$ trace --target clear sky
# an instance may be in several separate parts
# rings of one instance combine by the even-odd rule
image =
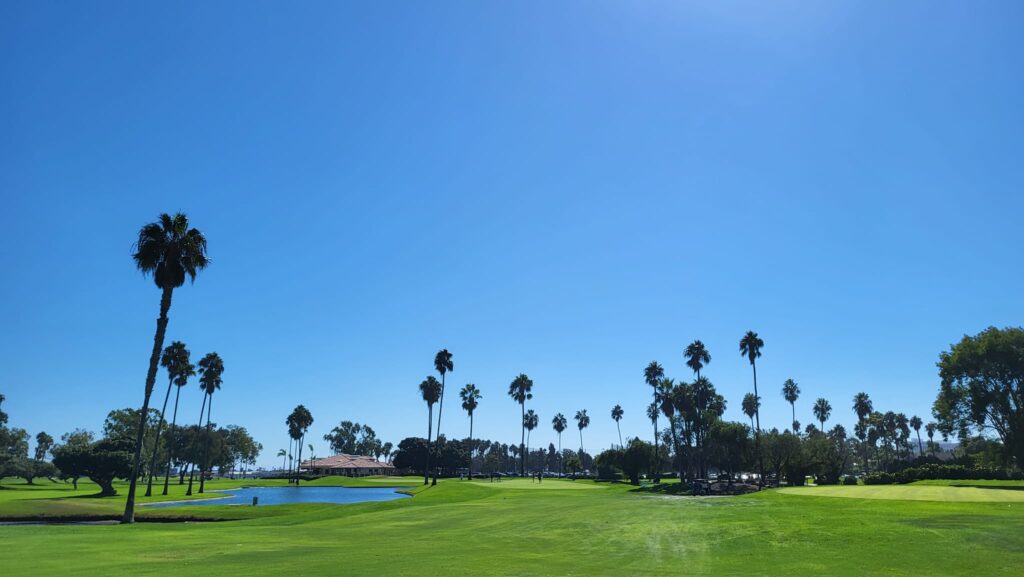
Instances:
[[[525,371],[535,382],[533,407],[542,417],[533,445],[554,441],[550,417],[584,408],[594,417],[584,442],[592,453],[614,441],[613,404],[624,406],[623,435],[650,437],[643,367],[656,358],[674,378],[691,378],[680,353],[699,337],[714,357],[705,373],[728,399],[727,418],[743,420],[739,400],[752,388],[750,366],[738,353],[738,339],[751,328],[766,341],[758,368],[763,426],[787,427],[791,418],[779,387],[789,377],[803,387],[796,418],[808,424],[815,397],[831,400],[834,421],[851,426],[853,393],[867,390],[878,409],[928,416],[937,388],[937,355],[965,333],[1021,323],[1024,307],[1021,256],[1024,11],[1020,2],[710,2],[208,3],[10,1],[0,4],[0,389],[13,425],[58,435],[79,426],[98,431],[109,409],[140,405],[160,292],[133,268],[130,248],[141,224],[180,209],[208,236],[211,265],[195,283],[175,291],[167,337],[186,341],[196,358],[216,350],[227,365],[213,420],[248,427],[265,447],[263,466],[286,444],[285,416],[303,402],[317,419],[309,435],[323,455],[321,436],[342,419],[368,423],[391,442],[426,432],[426,408],[416,390],[442,346],[455,354],[443,432],[465,437],[469,422],[453,400],[458,387],[472,381],[483,391],[475,436],[509,442],[519,437],[519,407],[505,395],[513,376]],[[191,423],[202,398],[193,384],[182,397],[184,420]]]

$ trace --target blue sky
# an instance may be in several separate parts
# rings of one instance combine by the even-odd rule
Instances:
[[[175,294],[167,338],[185,340],[196,357],[215,349],[227,365],[213,420],[247,426],[265,446],[265,466],[286,443],[285,416],[299,402],[312,409],[314,442],[342,419],[369,423],[387,441],[425,433],[426,409],[416,391],[441,346],[455,353],[450,392],[470,381],[484,391],[474,431],[485,439],[518,440],[520,412],[505,390],[516,373],[530,374],[542,425],[533,444],[553,442],[550,418],[586,407],[594,419],[584,438],[588,451],[609,445],[617,433],[608,412],[616,402],[624,406],[623,435],[650,436],[642,368],[656,358],[674,378],[690,378],[680,352],[692,339],[702,338],[714,357],[705,373],[729,400],[728,418],[741,419],[739,400],[752,388],[750,367],[738,353],[738,339],[751,328],[766,341],[759,367],[763,425],[785,427],[791,418],[778,389],[787,377],[801,383],[797,419],[810,423],[813,399],[826,396],[834,407],[833,422],[852,423],[852,394],[867,390],[878,408],[928,416],[937,387],[936,356],[966,332],[1021,323],[1022,108],[1020,4],[935,2],[707,3],[652,2],[394,3],[93,3],[5,2],[0,9],[0,222],[6,238],[0,245],[0,389],[13,425],[58,435],[78,426],[98,431],[109,409],[139,405],[160,293],[131,265],[131,246],[138,228],[162,212],[185,211],[209,237],[210,268]],[[469,422],[450,400],[442,430],[464,437]],[[186,422],[202,400],[196,385],[182,399]]]

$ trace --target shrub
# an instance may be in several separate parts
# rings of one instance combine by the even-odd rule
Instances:
[[[984,467],[966,467],[962,465],[951,465],[925,464],[918,467],[912,467],[891,473],[878,472],[865,476],[864,483],[868,485],[909,483],[921,480],[934,480],[938,479],[953,480],[1006,480],[1023,478],[1021,472],[1009,472],[1003,469]]]
[[[857,478],[849,475],[843,478],[842,484],[845,486],[854,486],[858,484]]]

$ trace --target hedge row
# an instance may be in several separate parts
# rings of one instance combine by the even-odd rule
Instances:
[[[975,467],[967,467],[960,465],[948,465],[927,464],[908,468],[892,473],[880,472],[866,475],[863,480],[866,485],[902,484],[922,480],[932,480],[936,479],[951,480],[1019,480],[1024,479],[1024,474],[1020,471],[1010,472],[1004,469]]]

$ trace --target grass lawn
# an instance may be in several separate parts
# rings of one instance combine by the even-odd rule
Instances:
[[[548,479],[541,483],[506,479],[501,482],[444,480],[434,488],[423,488],[417,478],[357,480],[327,479],[319,484],[415,485],[415,498],[353,505],[209,506],[140,510],[141,517],[166,514],[241,519],[214,523],[142,523],[131,526],[0,526],[3,575],[255,575],[641,575],[931,575],[1020,575],[1024,562],[1024,501],[1002,499],[1000,495],[1021,495],[1024,491],[934,484],[885,488],[909,490],[902,498],[863,498],[855,492],[835,496],[785,489],[738,497],[673,497],[632,492],[630,486]],[[30,488],[5,482],[0,493],[0,516],[61,511],[117,512],[124,497],[99,499],[78,496],[62,485]],[[991,493],[995,499],[982,502],[956,497],[958,491]],[[906,495],[942,489],[941,500],[917,500]],[[875,487],[809,487],[814,491],[871,489]],[[214,481],[212,488],[238,487],[242,482]]]

